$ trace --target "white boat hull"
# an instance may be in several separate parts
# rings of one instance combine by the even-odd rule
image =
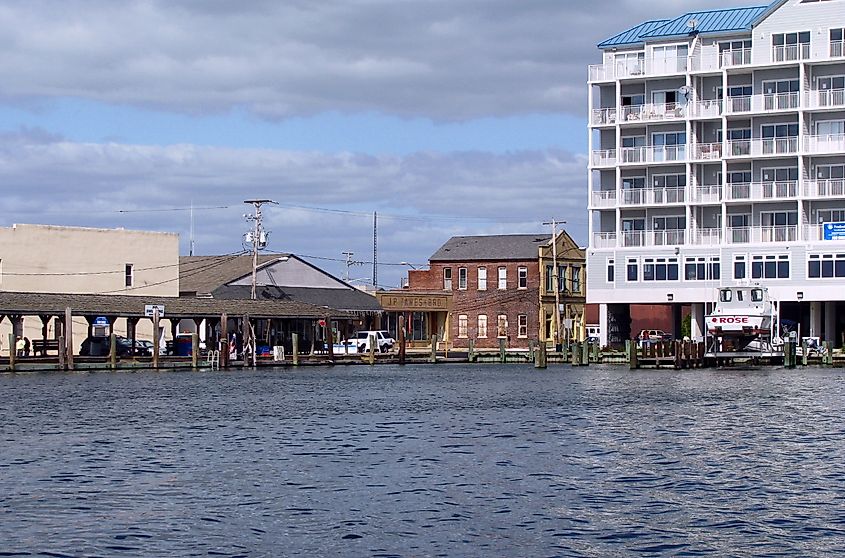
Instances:
[[[708,333],[715,336],[742,336],[765,335],[771,332],[771,316],[739,314],[714,314],[706,317],[706,321]]]

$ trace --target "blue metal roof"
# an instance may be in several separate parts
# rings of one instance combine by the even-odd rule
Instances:
[[[662,26],[671,20],[666,19],[654,20],[645,22],[612,37],[602,42],[597,46],[600,48],[623,45],[634,44],[642,42],[641,36],[644,34]]]
[[[699,34],[720,33],[733,31],[750,30],[753,23],[768,9],[768,5],[755,7],[693,12],[689,12],[652,31],[640,34],[642,38],[668,37],[682,35],[689,35],[691,28],[687,25],[690,20],[697,20],[696,30]]]
[[[643,23],[599,43],[598,48],[604,48],[623,45],[631,45],[641,43],[648,39],[678,36],[688,36],[691,32],[688,22],[694,18],[697,22],[695,29],[699,34],[712,34],[748,30],[778,1],[770,5],[741,8],[692,12],[688,12],[671,20],[654,20]]]

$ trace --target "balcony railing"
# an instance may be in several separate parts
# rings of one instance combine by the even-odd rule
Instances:
[[[778,93],[748,96],[729,96],[726,100],[726,113],[731,114],[757,112],[772,112],[797,109],[800,105],[800,96],[798,92],[788,92],[786,93]]]
[[[803,192],[804,196],[809,197],[825,198],[832,197],[845,197],[845,179],[821,179],[823,180],[808,181],[803,183]]]
[[[710,99],[708,100],[703,100],[694,102],[690,104],[692,117],[701,118],[719,117],[722,113],[722,100]]]
[[[649,231],[652,233],[653,243],[654,246],[672,246],[685,244],[687,231],[682,229],[673,229],[669,230],[659,230]]]
[[[810,43],[802,43],[798,44],[774,46],[772,52],[772,62],[778,62],[804,60],[810,58]]]
[[[674,120],[683,119],[685,116],[685,107],[675,103],[667,103],[663,104],[650,104],[626,106],[622,107],[622,122],[643,121],[653,121]]]
[[[689,57],[662,57],[647,59],[614,61],[604,64],[589,65],[589,81],[606,81],[631,77],[659,75],[672,75],[686,72],[689,66]]]
[[[622,205],[658,205],[678,203],[684,203],[685,199],[685,188],[681,187],[673,188],[634,188],[622,190],[621,195]]]
[[[830,57],[841,57],[845,56],[845,41],[831,41],[830,46]]]
[[[804,137],[805,152],[812,154],[819,154],[823,153],[840,154],[845,152],[845,134],[826,134],[828,135],[808,136]]]
[[[593,234],[593,248],[610,248],[616,246],[616,242],[617,234],[614,232],[598,232]]]
[[[824,235],[824,224],[818,224],[814,225],[806,225],[803,229],[804,236],[803,240],[810,242],[822,241],[829,242],[831,241],[842,240],[838,235],[833,237],[829,240],[825,240]]]
[[[593,166],[611,166],[615,165],[617,160],[616,155],[616,149],[610,149],[608,150],[593,150],[591,160]]]
[[[719,160],[722,155],[722,143],[701,143],[699,144],[694,144],[693,149],[693,158],[696,160]]]
[[[729,140],[727,144],[726,157],[759,156],[767,155],[794,154],[798,152],[798,136],[792,136],[790,137],[769,138],[748,140]]]
[[[726,50],[721,52],[721,67],[729,67],[747,65],[751,64],[751,57],[752,49],[747,48],[745,49],[738,49]]]
[[[616,123],[617,115],[617,110],[614,108],[602,108],[598,109],[593,109],[592,114],[592,125],[612,125]]]
[[[686,145],[666,145],[659,146],[623,147],[621,151],[620,163],[625,164],[652,163],[661,162],[686,161]]]
[[[693,201],[701,203],[718,203],[722,201],[722,185],[704,185],[696,187],[693,191]]]
[[[720,228],[706,228],[697,230],[693,238],[693,243],[697,245],[717,245],[722,243],[722,232]]]
[[[729,114],[751,112],[752,108],[752,96],[728,96],[726,99],[726,113]]]
[[[616,203],[616,190],[604,190],[600,191],[596,191],[592,192],[592,203],[593,207],[614,207]]]
[[[740,227],[727,227],[727,244],[764,243],[791,242],[797,240],[798,227],[795,225],[789,225],[785,226]]]
[[[838,108],[845,107],[845,89],[831,89],[827,90],[809,90],[809,104],[810,108]]]
[[[776,181],[772,182],[748,183],[730,183],[726,185],[726,200],[744,200],[761,201],[779,199],[788,199],[797,197],[798,191],[798,185],[797,181]]]

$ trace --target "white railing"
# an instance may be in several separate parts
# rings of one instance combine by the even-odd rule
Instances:
[[[701,203],[717,203],[722,201],[722,185],[704,185],[696,187],[693,191],[693,201]]]
[[[747,65],[751,64],[751,57],[752,49],[747,48],[745,49],[736,49],[726,50],[721,52],[721,63],[722,67],[729,67]]]
[[[607,81],[631,77],[659,75],[672,75],[686,72],[690,64],[689,56],[681,57],[661,57],[649,59],[629,60],[624,60],[609,62],[605,64],[589,65],[589,81]]]
[[[789,92],[787,93],[781,93],[746,96],[729,96],[726,100],[726,113],[731,114],[754,112],[771,112],[797,109],[800,105],[800,96],[798,92]]]
[[[798,185],[797,181],[773,181],[771,182],[747,183],[730,183],[726,185],[726,200],[766,200],[795,198],[798,194]]]
[[[686,234],[686,230],[682,229],[674,229],[670,230],[657,230],[651,231],[653,234],[653,246],[672,246],[685,244]]]
[[[592,114],[592,125],[612,125],[616,123],[617,116],[617,112],[615,108],[602,108],[598,109],[593,109]]]
[[[616,149],[610,149],[608,150],[593,150],[591,160],[593,166],[612,166],[616,164]]]
[[[694,244],[699,245],[719,245],[722,241],[722,232],[720,228],[706,228],[697,230],[694,237]]]
[[[751,112],[752,108],[752,96],[728,96],[726,99],[726,113],[731,114],[747,112]]]
[[[722,155],[722,143],[700,143],[698,144],[694,144],[693,149],[693,160],[719,160]]]
[[[816,136],[805,136],[804,141],[805,151],[810,154],[829,153],[833,153],[838,154],[845,153],[845,134],[828,134]]]
[[[830,57],[840,57],[845,56],[845,41],[830,41]]]
[[[664,104],[651,104],[626,106],[622,107],[622,122],[643,121],[655,121],[683,119],[685,116],[685,107],[674,103],[666,103]]]
[[[690,104],[691,110],[691,116],[699,118],[717,117],[721,116],[722,110],[722,100],[710,99],[708,100],[701,100]]]
[[[666,145],[664,146],[623,147],[621,151],[620,164],[651,163],[681,161],[686,161],[686,145]]]
[[[832,89],[828,90],[809,90],[809,108],[815,108],[840,107],[845,107],[845,89]]]
[[[762,243],[791,242],[797,240],[798,227],[795,225],[789,225],[785,226],[742,227],[727,227],[727,244]]]
[[[593,248],[608,248],[616,246],[616,242],[617,234],[614,232],[599,232],[593,234]]]
[[[681,187],[673,188],[635,188],[622,190],[621,201],[622,205],[659,205],[685,202],[685,188]]]
[[[845,197],[845,179],[821,179],[823,180],[808,181],[803,183],[803,194],[807,197],[818,197],[822,198],[833,197]]]
[[[725,143],[727,147],[725,153],[725,157],[731,157],[750,156],[752,153],[752,140],[730,140]]]
[[[706,51],[697,56],[691,57],[690,64],[691,71],[695,72],[698,71],[716,71],[720,70],[720,60],[719,53],[712,51]]]
[[[622,246],[627,247],[631,247],[646,246],[646,231],[622,231]]]
[[[616,190],[603,190],[592,192],[592,203],[593,207],[614,207],[616,203]]]
[[[589,81],[606,81],[615,79],[615,76],[612,65],[598,64],[589,65]]]
[[[798,109],[800,102],[800,97],[798,92],[788,92],[786,93],[780,93],[766,94],[762,95],[762,111],[777,111]]]
[[[773,46],[772,55],[772,62],[781,62],[802,60],[810,58],[810,43],[802,43],[800,44]]]
[[[725,157],[757,156],[787,154],[796,154],[798,151],[798,136],[792,136],[788,137],[770,138],[747,140],[728,140]]]

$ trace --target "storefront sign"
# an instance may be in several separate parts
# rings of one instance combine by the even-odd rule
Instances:
[[[823,223],[823,240],[845,240],[845,222]]]
[[[399,295],[387,294],[379,294],[379,300],[384,310],[389,311],[425,310],[434,311],[447,311],[449,306],[447,296],[439,295],[419,295],[403,294]]]

